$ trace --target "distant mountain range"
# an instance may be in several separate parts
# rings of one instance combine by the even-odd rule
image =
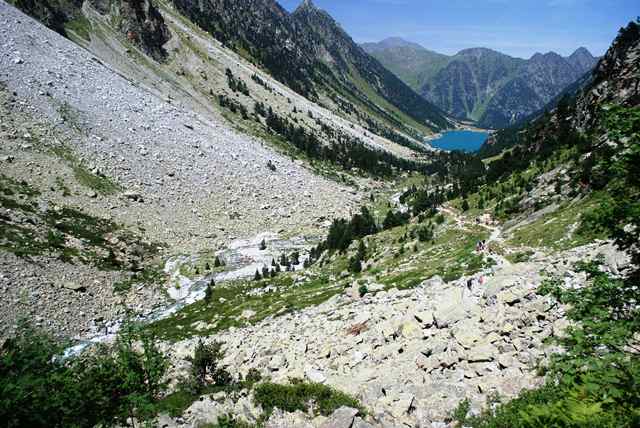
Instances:
[[[543,54],[537,53],[527,60],[513,57],[485,48],[465,49],[454,55],[450,56],[431,51],[417,44],[398,38],[390,38],[377,43],[364,43],[362,47],[423,97],[458,119],[475,121],[478,125],[491,128],[501,128],[518,122],[543,108],[568,87],[593,69],[598,60],[585,48],[580,48],[567,58],[553,52]]]

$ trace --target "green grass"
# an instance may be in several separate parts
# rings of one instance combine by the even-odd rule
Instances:
[[[506,242],[512,246],[539,247],[554,250],[564,250],[587,244],[597,239],[606,237],[602,233],[579,230],[580,220],[584,214],[598,207],[603,196],[602,194],[594,193],[578,201],[565,203],[557,210],[540,218],[532,223],[521,226],[509,232],[510,237]]]
[[[36,198],[40,193],[25,182],[20,182],[0,174],[0,206],[11,211],[16,215],[29,221],[18,222],[8,215],[0,214],[0,249],[10,252],[20,257],[28,257],[42,255],[48,255],[70,263],[78,262],[96,267],[103,270],[120,270],[126,266],[115,256],[122,250],[115,244],[108,238],[115,234],[121,242],[126,244],[127,251],[134,251],[144,259],[156,257],[158,250],[157,245],[143,242],[140,238],[113,221],[93,216],[75,208],[69,207],[57,207],[45,210],[38,209]]]
[[[100,194],[107,195],[118,193],[122,191],[122,187],[110,178],[105,176],[95,174],[89,170],[86,166],[67,145],[54,146],[51,150],[53,154],[62,159],[70,166],[77,181],[82,185]]]
[[[160,264],[153,264],[143,268],[140,272],[136,272],[133,276],[117,281],[114,285],[114,291],[121,293],[129,291],[134,285],[152,285],[161,283],[165,279],[166,275],[163,270],[163,266]]]
[[[475,253],[475,246],[477,242],[488,238],[488,234],[483,228],[477,228],[470,231],[462,231],[450,225],[445,225],[437,233],[433,243],[418,243],[418,253],[414,253],[412,248],[416,243],[412,241],[406,243],[404,253],[396,257],[384,257],[382,261],[374,265],[377,272],[387,272],[378,280],[388,288],[395,287],[401,289],[413,288],[425,280],[437,275],[441,276],[445,281],[455,280],[464,275],[471,275],[488,266],[483,256]],[[375,237],[380,240],[376,245],[381,248],[392,248],[395,254],[399,254],[400,244],[389,245],[397,239],[399,230],[395,230],[387,236]]]
[[[530,250],[519,252],[518,252],[506,255],[505,256],[506,259],[513,263],[520,263],[529,261],[534,252]]]
[[[260,281],[242,281],[220,284],[214,287],[210,302],[200,301],[186,307],[172,316],[146,326],[162,339],[176,341],[198,335],[209,335],[229,328],[253,324],[271,316],[278,316],[320,304],[344,290],[340,285],[330,284],[326,275],[318,275],[298,285],[294,284],[294,273],[281,273],[278,277]],[[259,295],[251,294],[268,286],[276,287],[276,291]],[[242,318],[241,313],[246,310],[254,311],[255,315],[249,319]],[[209,324],[205,329],[197,330],[192,324],[202,322]]]
[[[74,20],[68,21],[65,25],[65,30],[70,31],[74,33],[81,38],[87,41],[91,41],[91,34],[92,28],[91,24],[87,18],[84,15],[80,14]]]

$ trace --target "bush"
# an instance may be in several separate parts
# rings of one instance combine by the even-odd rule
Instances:
[[[25,324],[21,324],[15,337],[7,341],[0,352],[0,419],[5,427],[85,427],[121,425],[127,427],[129,418],[133,417],[142,422],[150,420],[155,415],[159,398],[166,386],[163,380],[168,364],[156,347],[153,337],[142,333],[131,324],[126,324],[113,347],[103,346],[88,355],[84,355],[72,360],[63,360],[61,356],[67,344],[57,342],[45,334]],[[141,344],[141,351],[134,350],[136,342]]]
[[[264,383],[257,386],[254,391],[255,400],[257,404],[261,405],[267,415],[271,414],[276,407],[286,412],[294,412],[299,410],[305,413],[309,411],[311,406],[316,415],[320,415],[329,416],[340,407],[345,406],[358,409],[360,415],[365,415],[365,410],[357,400],[346,394],[325,385],[314,383],[304,383],[300,381],[295,381],[290,385],[282,385],[271,383]]]
[[[427,242],[433,240],[434,236],[434,233],[432,228],[428,226],[420,226],[416,231],[418,239],[421,242]]]
[[[362,270],[362,265],[361,260],[356,256],[354,256],[350,258],[349,263],[349,271],[352,273],[356,274],[361,272]]]
[[[208,344],[204,344],[200,339],[194,351],[194,355],[192,359],[192,367],[191,374],[197,385],[202,389],[210,384],[218,386],[226,386],[233,382],[232,378],[228,371],[218,365],[225,355],[222,349],[223,344],[219,342],[215,342]]]
[[[361,285],[358,290],[360,295],[360,297],[364,297],[369,291],[366,285]]]

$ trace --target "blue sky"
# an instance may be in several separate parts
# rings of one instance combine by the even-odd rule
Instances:
[[[330,13],[357,42],[377,41],[390,36],[397,36],[419,43],[429,49],[448,54],[470,47],[488,47],[513,56],[528,58],[536,52],[555,51],[566,56],[581,46],[585,46],[595,55],[603,55],[619,29],[640,14],[640,2],[636,0],[313,0],[316,5]],[[289,10],[294,9],[302,0],[279,0],[280,4]]]

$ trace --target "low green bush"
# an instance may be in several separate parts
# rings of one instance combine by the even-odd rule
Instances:
[[[340,407],[345,406],[358,409],[361,416],[366,413],[360,402],[354,398],[344,393],[322,384],[314,383],[306,383],[295,379],[291,385],[283,385],[272,383],[264,383],[256,386],[254,391],[256,403],[262,406],[267,415],[271,414],[276,407],[286,412],[294,412],[299,410],[303,412],[308,412],[310,403],[313,402],[313,409],[316,414],[327,416],[331,414]]]

